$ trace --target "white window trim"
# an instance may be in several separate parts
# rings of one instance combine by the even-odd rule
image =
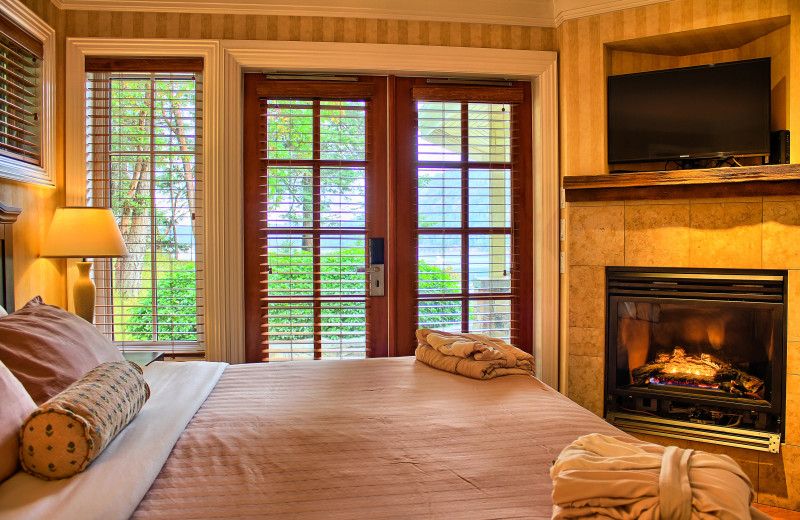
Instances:
[[[41,166],[0,156],[0,178],[48,186],[55,186],[55,96],[56,74],[55,30],[48,25],[18,0],[4,0],[0,4],[0,12],[16,23],[23,29],[43,43],[43,65],[41,73],[42,103],[41,132]]]
[[[66,204],[80,206],[86,204],[86,104],[85,93],[86,83],[85,60],[86,56],[145,56],[200,57],[204,58],[203,91],[203,170],[204,182],[217,175],[217,138],[219,100],[217,94],[219,44],[215,41],[139,39],[134,40],[84,39],[67,39],[66,54],[66,90],[67,94],[66,123]],[[207,304],[205,310],[205,348],[208,348],[208,330],[215,330],[214,323],[208,316],[208,307],[214,307]],[[67,283],[70,288],[78,277],[73,261],[68,261]],[[209,293],[208,281],[204,281],[203,287],[198,287],[198,292],[204,294],[206,303],[215,293]],[[203,243],[207,244],[204,252],[216,250],[216,244],[204,236]],[[219,272],[210,266],[203,255],[204,272],[211,273]],[[71,291],[68,291],[68,309],[73,310]],[[208,193],[204,189],[202,202],[207,205]],[[219,279],[217,285],[211,284],[215,288],[219,287]],[[207,214],[204,208],[204,219]]]
[[[206,250],[203,254],[206,268],[206,359],[239,363],[244,362],[244,307],[242,183],[242,73],[246,71],[329,71],[374,74],[487,76],[529,81],[533,84],[533,108],[534,244],[534,316],[534,350],[539,378],[554,387],[558,387],[559,361],[559,312],[558,227],[559,207],[557,57],[556,52],[429,46],[314,42],[149,40],[71,39],[67,39],[67,204],[80,204],[86,196],[83,178],[85,171],[83,101],[84,57],[89,54],[168,55],[197,55],[200,48],[207,45],[204,108]],[[219,47],[218,63],[211,48]]]

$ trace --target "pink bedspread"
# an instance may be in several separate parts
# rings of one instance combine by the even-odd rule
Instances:
[[[410,358],[401,358],[230,366],[181,436],[163,469],[133,517],[142,519],[209,518],[376,519],[434,518],[447,519],[550,518],[552,513],[550,468],[560,451],[578,436],[593,432],[621,435],[619,431],[530,376],[508,376],[486,381],[474,380],[434,369]]]

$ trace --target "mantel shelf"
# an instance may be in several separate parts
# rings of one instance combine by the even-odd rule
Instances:
[[[770,165],[705,169],[626,173],[586,176],[566,176],[563,180],[566,202],[572,202],[639,200],[662,199],[722,198],[783,195],[800,195],[800,164],[785,164],[783,165]]]

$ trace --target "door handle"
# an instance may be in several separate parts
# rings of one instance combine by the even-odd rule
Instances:
[[[357,272],[369,273],[369,292],[370,296],[385,296],[385,275],[384,252],[384,238],[369,238],[369,246],[370,266],[356,269]]]

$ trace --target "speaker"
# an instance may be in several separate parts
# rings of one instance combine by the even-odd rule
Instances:
[[[780,130],[778,131],[771,132],[770,141],[770,153],[769,164],[786,164],[790,163],[790,135],[788,130]]]

